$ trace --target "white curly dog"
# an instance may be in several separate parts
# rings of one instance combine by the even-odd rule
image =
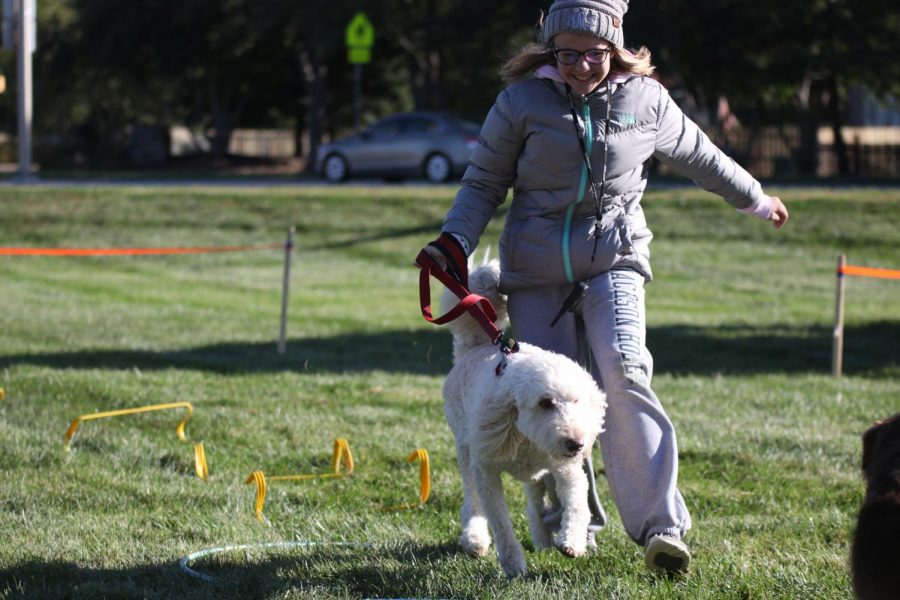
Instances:
[[[460,545],[471,556],[485,556],[493,534],[499,561],[507,577],[516,577],[527,570],[523,548],[515,537],[501,482],[501,472],[507,472],[524,483],[531,536],[536,550],[550,549],[554,542],[552,533],[541,520],[548,508],[544,495],[559,500],[563,510],[561,526],[555,537],[556,546],[565,556],[581,556],[587,551],[589,515],[587,478],[582,466],[601,430],[606,405],[605,398],[590,375],[571,359],[522,342],[519,351],[507,356],[505,368],[498,375],[497,366],[504,357],[475,320],[467,313],[448,324],[453,334],[454,365],[443,386],[446,417],[454,435],[465,496],[461,512],[462,530]],[[506,324],[506,298],[498,292],[499,264],[492,260],[474,269],[469,277],[471,292],[488,298],[496,309],[498,328]],[[445,289],[441,302],[443,313],[459,300]]]

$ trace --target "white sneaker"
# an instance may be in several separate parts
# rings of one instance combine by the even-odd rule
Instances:
[[[682,540],[672,535],[660,534],[650,538],[645,546],[645,562],[648,568],[654,571],[669,574],[683,573],[687,571],[691,557],[689,550]]]

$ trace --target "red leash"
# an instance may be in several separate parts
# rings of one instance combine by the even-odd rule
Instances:
[[[458,281],[438,265],[423,249],[415,261],[421,266],[420,273],[420,300],[422,315],[429,322],[436,324],[444,324],[454,320],[467,312],[476,319],[495,345],[499,345],[504,355],[518,351],[518,343],[512,338],[504,339],[503,332],[494,325],[496,318],[496,311],[488,299],[472,293]],[[459,298],[460,302],[444,315],[437,318],[433,317],[431,306],[429,276],[434,276]],[[500,369],[498,365],[498,375]]]

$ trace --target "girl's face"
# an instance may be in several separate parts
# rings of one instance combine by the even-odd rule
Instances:
[[[557,67],[561,76],[574,92],[582,95],[586,95],[592,92],[602,83],[609,73],[611,44],[607,41],[591,35],[582,33],[560,33],[553,38],[552,43],[557,61]]]

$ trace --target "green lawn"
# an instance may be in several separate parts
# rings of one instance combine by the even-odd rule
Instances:
[[[508,583],[494,558],[474,560],[456,551],[461,488],[439,391],[450,362],[450,334],[425,322],[418,313],[416,252],[437,233],[454,189],[438,187],[212,189],[183,187],[7,188],[0,201],[0,245],[46,247],[212,246],[282,242],[289,225],[297,228],[286,355],[276,353],[283,261],[282,250],[153,257],[0,257],[0,431],[0,598],[553,598],[814,599],[851,597],[846,558],[863,487],[859,472],[861,431],[900,408],[900,281],[848,278],[845,377],[836,381],[830,373],[836,256],[845,252],[851,264],[900,269],[900,192],[888,189],[781,189],[793,217],[783,231],[739,214],[711,195],[689,189],[649,192],[644,202],[652,229],[655,281],[647,288],[649,343],[655,357],[655,388],[680,433],[681,487],[695,522],[688,539],[695,557],[689,576],[670,582],[644,570],[641,549],[627,539],[601,477],[601,495],[612,518],[595,554],[575,560],[526,548],[530,575]],[[349,479],[270,482],[265,508],[268,524],[254,518],[255,487],[243,482],[254,469],[271,476],[327,472],[334,438],[347,438],[357,466]],[[64,452],[63,435],[72,418],[94,412],[178,401],[193,403],[185,444],[174,435],[180,410],[83,422],[70,452]],[[433,496],[421,510],[386,511],[382,508],[417,498],[419,466],[405,460],[419,446],[430,452]],[[298,547],[225,551],[199,558],[191,567],[219,581],[191,578],[177,566],[183,556],[209,548],[286,541],[309,542]],[[517,533],[527,541],[523,494],[517,484],[506,482]],[[193,443],[204,442],[211,480],[195,477]],[[498,218],[484,238],[494,245],[501,225]]]

